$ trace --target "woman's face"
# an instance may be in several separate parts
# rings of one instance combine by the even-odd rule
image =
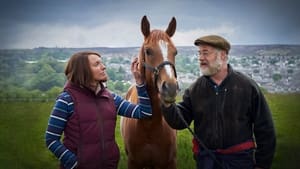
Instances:
[[[103,82],[107,81],[108,77],[106,72],[106,68],[102,61],[101,57],[97,56],[99,55],[92,54],[88,56],[89,63],[91,72],[92,72],[92,76],[94,80],[92,83],[93,86],[99,82]]]

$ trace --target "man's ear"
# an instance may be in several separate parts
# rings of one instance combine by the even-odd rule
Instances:
[[[221,58],[223,61],[227,61],[228,59],[228,55],[226,51],[225,50],[221,50]]]

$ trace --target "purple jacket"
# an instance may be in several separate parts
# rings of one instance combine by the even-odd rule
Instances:
[[[74,112],[67,123],[64,133],[65,134],[64,141],[64,145],[74,153],[77,155],[78,163],[77,169],[116,169],[117,167],[120,156],[119,149],[115,141],[115,129],[117,116],[112,95],[104,86],[101,91],[96,95],[89,89],[68,83],[65,87],[65,90],[71,95],[74,102]]]

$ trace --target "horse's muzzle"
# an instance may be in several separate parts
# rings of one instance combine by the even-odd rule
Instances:
[[[174,103],[176,101],[176,97],[179,90],[178,84],[177,82],[175,83],[163,82],[160,87],[159,92],[161,96],[164,101],[164,102],[169,103]]]

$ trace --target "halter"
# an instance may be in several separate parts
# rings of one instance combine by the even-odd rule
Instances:
[[[154,67],[144,62],[144,67],[151,71],[154,75],[154,84],[156,88],[157,91],[159,91],[157,85],[157,81],[160,74],[160,70],[166,65],[171,65],[171,66],[173,69],[175,74],[175,78],[177,78],[177,75],[175,65],[169,61],[165,61],[161,63],[156,67]]]

